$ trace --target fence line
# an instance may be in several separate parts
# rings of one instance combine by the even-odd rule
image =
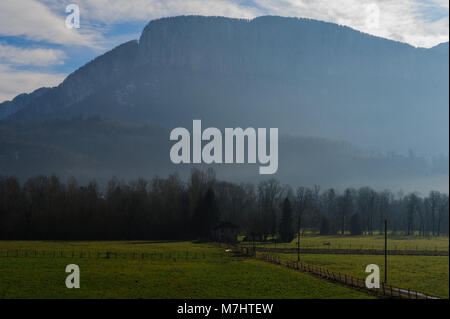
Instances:
[[[141,252],[137,251],[131,252],[99,250],[52,250],[30,249],[17,249],[7,250],[0,250],[0,258],[69,258],[92,259],[118,259],[151,260],[170,260],[174,261],[179,260],[196,260],[201,259],[222,257],[227,254],[224,252],[215,252],[211,253],[186,251],[168,252]]]
[[[165,252],[150,252],[152,253],[138,252],[102,251],[92,250],[54,250],[20,249],[12,250],[0,250],[0,258],[79,258],[102,259],[118,259],[151,260],[188,260],[205,259],[208,257],[218,257],[231,256],[224,251],[216,253],[195,252],[189,251]],[[403,289],[382,283],[380,289],[368,289],[365,284],[365,280],[338,272],[334,272],[322,267],[295,261],[291,261],[282,259],[278,256],[265,253],[261,254],[257,254],[251,247],[231,246],[234,251],[239,251],[242,255],[249,256],[253,256],[261,260],[275,264],[282,265],[291,269],[309,273],[324,279],[367,291],[371,293],[391,297],[407,299],[440,299],[438,298],[408,289]],[[219,247],[226,248],[231,247],[223,244]]]
[[[331,271],[323,267],[306,264],[299,262],[280,259],[279,256],[267,254],[258,254],[248,247],[239,247],[241,253],[249,256],[253,256],[261,260],[275,264],[284,266],[288,268],[312,274],[321,278],[355,288],[364,290],[370,293],[387,297],[407,299],[439,299],[439,298],[408,289],[404,289],[383,283],[380,283],[380,289],[370,289],[366,287],[365,279],[358,278],[351,275]]]
[[[299,252],[306,254],[334,254],[375,255],[384,255],[384,249],[361,249],[357,248],[353,249],[327,248],[301,248]],[[430,250],[388,250],[388,255],[399,255],[422,256],[449,256],[449,251],[437,250],[434,251]],[[264,247],[260,247],[256,246],[254,250],[261,252],[286,253],[297,253],[297,248],[284,248]],[[251,246],[243,246],[241,247],[252,248]]]

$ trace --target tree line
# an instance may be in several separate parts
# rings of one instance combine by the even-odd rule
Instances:
[[[85,240],[176,239],[209,239],[213,228],[221,222],[229,222],[239,227],[240,233],[249,239],[291,241],[297,232],[313,232],[325,235],[331,234],[374,235],[383,232],[385,219],[389,220],[389,231],[403,235],[440,236],[449,234],[449,195],[432,190],[426,197],[416,193],[403,194],[386,191],[376,191],[368,187],[346,189],[341,192],[331,189],[321,190],[320,186],[293,188],[274,179],[263,181],[258,184],[239,184],[218,180],[212,169],[204,171],[193,170],[186,182],[175,173],[165,178],[155,177],[149,180],[143,178],[128,183],[113,177],[102,190],[95,180],[80,186],[74,177],[62,182],[56,175],[31,177],[22,184],[14,177],[0,177],[0,239]]]

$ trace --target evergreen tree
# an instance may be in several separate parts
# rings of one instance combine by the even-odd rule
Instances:
[[[211,235],[212,228],[217,224],[219,220],[217,204],[214,191],[210,188],[208,188],[204,196],[200,201],[193,218],[193,228],[198,238],[205,239],[210,239]]]
[[[350,229],[351,235],[360,235],[362,234],[361,219],[359,214],[357,213],[356,213],[352,215],[350,221]]]
[[[330,234],[330,226],[329,219],[325,216],[323,216],[321,222],[320,231],[320,235],[326,235]]]
[[[290,242],[293,240],[294,236],[293,224],[292,213],[292,208],[290,202],[288,198],[286,198],[283,203],[282,208],[282,215],[280,225],[280,238],[282,242]]]

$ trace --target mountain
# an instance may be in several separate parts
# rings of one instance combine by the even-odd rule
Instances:
[[[437,45],[430,49],[430,51],[436,54],[439,54],[445,56],[443,57],[448,56],[449,52],[449,42],[444,42],[446,43],[442,43],[438,45]]]
[[[139,40],[125,43],[90,62],[67,77],[61,84],[38,97],[9,117],[18,120],[52,117],[70,117],[76,115],[99,115],[133,122],[152,123],[169,127],[189,125],[194,118],[200,118],[203,122],[216,127],[250,126],[265,127],[279,127],[282,133],[338,138],[365,147],[379,150],[414,151],[423,154],[448,154],[448,69],[448,43],[430,49],[416,48],[406,44],[376,37],[339,25],[307,19],[287,18],[268,16],[247,20],[217,17],[181,16],[151,21],[144,29]]]
[[[17,96],[11,101],[6,101],[0,104],[0,120],[6,118],[11,115],[26,107],[38,97],[47,92],[50,91],[50,88],[40,88],[30,93],[24,93]]]
[[[318,185],[341,188],[367,185],[380,189],[428,191],[433,188],[448,192],[449,85],[448,43],[425,49],[369,35],[335,24],[306,19],[274,17],[269,16],[246,20],[217,17],[182,16],[151,21],[144,29],[140,39],[127,42],[96,58],[71,74],[58,87],[41,89],[0,105],[0,165],[0,175],[16,175],[22,178],[41,173],[68,176],[73,175],[84,181],[94,178],[104,182],[113,175],[125,179],[157,175],[164,176],[175,171],[186,177],[193,165],[173,165],[169,158],[169,131],[181,125],[191,131],[193,119],[201,119],[203,127],[279,127],[279,171],[272,176],[292,185]],[[254,182],[268,176],[259,176],[256,165],[216,165],[217,177],[240,182]]]

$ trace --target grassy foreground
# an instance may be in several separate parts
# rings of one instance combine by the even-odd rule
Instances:
[[[254,259],[235,256],[221,248],[211,245],[186,242],[40,242],[0,242],[0,251],[27,251],[27,257],[4,257],[0,257],[0,298],[229,298],[372,298],[368,294],[332,283],[289,269]],[[66,289],[65,284],[65,266],[73,263],[80,266],[81,289]],[[118,258],[97,258],[97,252],[107,251],[120,253]],[[71,252],[83,252],[84,258],[70,257]],[[132,258],[131,252],[137,255],[146,253],[145,258]],[[40,257],[31,257],[34,250]],[[54,251],[58,252],[52,257]]]
[[[388,284],[402,288],[409,289],[444,298],[449,298],[449,256],[388,256]],[[304,254],[300,256],[303,263],[314,265],[321,266],[330,270],[352,275],[364,279],[368,274],[364,272],[367,264],[377,264],[380,268],[380,279],[384,280],[384,256],[376,255],[350,255],[328,254]],[[297,260],[297,254],[278,254],[281,258],[291,260]]]

